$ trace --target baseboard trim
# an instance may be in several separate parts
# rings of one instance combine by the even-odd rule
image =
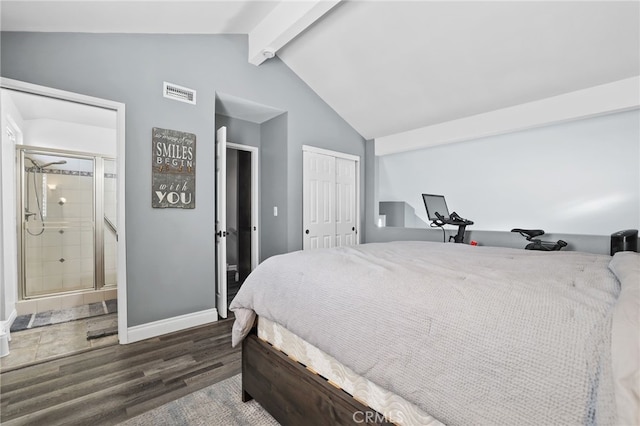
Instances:
[[[188,314],[182,315],[153,322],[132,327],[128,327],[127,332],[128,338],[126,343],[131,343],[186,329],[218,321],[218,313],[216,308],[215,308]]]

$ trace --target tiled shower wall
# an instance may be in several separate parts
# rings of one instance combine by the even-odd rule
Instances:
[[[26,296],[29,297],[61,292],[80,290],[89,290],[94,288],[94,251],[92,222],[93,218],[93,180],[91,172],[48,170],[44,175],[47,182],[38,188],[40,195],[43,188],[46,195],[41,197],[40,203],[46,210],[45,220],[48,228],[40,235],[32,235],[26,233],[25,245],[26,259]],[[115,285],[116,255],[115,239],[109,230],[105,228],[105,285]],[[113,211],[115,216],[115,180],[113,176],[105,180],[105,213]],[[33,189],[33,171],[28,172],[30,191],[29,210],[37,213],[37,203]],[[38,216],[29,219],[28,225],[32,234],[38,234],[43,227]],[[40,184],[40,172],[35,180]]]

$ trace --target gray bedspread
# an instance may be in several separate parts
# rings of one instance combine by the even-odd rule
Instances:
[[[611,257],[577,252],[545,252],[425,242],[395,242],[296,252],[267,259],[248,277],[230,307],[235,314],[233,344],[237,345],[250,329],[256,313],[282,325],[368,379],[410,401],[445,424],[523,425],[527,424],[544,425],[613,424],[616,420],[610,359],[611,318],[621,285],[608,267]]]

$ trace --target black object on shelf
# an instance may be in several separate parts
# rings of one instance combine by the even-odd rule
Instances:
[[[613,256],[616,253],[622,251],[629,251],[638,252],[638,230],[634,229],[629,229],[627,230],[622,230],[611,234],[611,238],[610,242],[611,246],[611,250],[610,254]]]
[[[442,227],[445,224],[453,225],[458,226],[458,233],[454,236],[450,236],[450,240],[453,239],[455,243],[464,243],[464,233],[467,225],[472,225],[475,223],[472,221],[461,217],[455,212],[451,213],[451,214],[448,218],[443,216],[436,212],[437,219],[433,220],[432,223],[436,226]]]
[[[449,214],[448,208],[445,199],[443,195],[429,194],[422,194],[423,200],[427,213],[428,218],[432,221],[431,226],[443,227],[445,224],[458,226],[458,233],[454,236],[450,236],[449,240],[453,239],[455,243],[464,243],[464,233],[467,225],[474,225],[473,221],[461,217],[454,211],[453,213]]]
[[[527,229],[515,228],[510,231],[512,232],[516,232],[520,234],[525,237],[527,241],[531,242],[525,246],[525,250],[552,251],[558,251],[569,244],[563,240],[559,240],[555,242],[547,241],[543,241],[534,237],[537,237],[545,234],[545,231],[540,229]]]

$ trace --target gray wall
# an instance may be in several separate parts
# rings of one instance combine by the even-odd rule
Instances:
[[[247,62],[247,37],[238,35],[155,35],[24,33],[2,32],[1,37],[1,76],[120,102],[126,104],[126,198],[128,290],[128,326],[134,326],[215,307],[214,261],[214,136],[215,92],[221,92],[287,111],[286,119],[281,116],[272,120],[286,120],[286,139],[266,123],[261,126],[261,141],[272,135],[277,138],[271,153],[263,153],[266,158],[263,165],[274,171],[273,186],[261,191],[281,204],[279,218],[266,216],[262,223],[263,230],[274,224],[273,244],[268,250],[269,255],[302,248],[302,145],[306,144],[364,156],[364,140],[276,57],[257,68]],[[196,207],[192,210],[151,209],[151,127],[159,127],[190,132],[197,134]],[[163,80],[197,90],[197,106],[165,99],[162,95]]]
[[[218,129],[223,126],[227,126],[227,142],[251,146],[260,148],[261,144],[261,125],[259,124],[244,120],[219,114],[215,114],[215,128]]]
[[[375,156],[373,141],[367,141],[366,150],[366,179],[365,188],[367,203],[367,242],[381,242],[401,240],[435,241],[442,242],[443,237],[441,229],[421,228],[377,228],[377,219],[379,196],[378,188],[380,176],[380,158]],[[632,222],[614,224],[614,231],[604,231],[599,235],[562,232],[562,227],[544,235],[541,239],[547,241],[565,240],[570,244],[563,250],[572,250],[603,254],[610,254],[610,234],[618,230],[626,229],[637,222],[638,208],[637,204],[628,209],[623,210],[623,216],[629,216]],[[479,230],[476,225],[468,226],[465,235],[465,242],[476,240],[480,245],[522,248],[528,243],[523,237],[516,233],[509,232],[511,228],[510,224],[505,224],[504,231],[491,231]],[[460,157],[462,144],[437,147],[438,158],[452,165],[451,173],[446,176],[448,188],[453,188],[459,194],[469,190],[476,183],[468,184],[475,179],[464,171],[458,173],[454,170],[455,160]],[[581,155],[582,150],[577,147],[571,160],[566,165],[568,172],[579,173],[587,185],[609,171],[619,173],[612,164],[603,164],[595,165],[583,161]],[[484,146],[485,150],[480,153],[476,152],[470,157],[480,165],[485,165],[484,180],[487,191],[498,191],[502,183],[487,184],[487,179],[497,175],[491,161],[497,157],[502,158],[505,154]],[[638,159],[638,128],[636,127],[631,146],[623,163],[627,169],[621,172],[630,175],[624,185],[637,187],[640,179],[640,171]],[[567,127],[584,127],[577,132],[592,129],[597,122],[609,122],[622,119],[633,123],[638,121],[638,111],[632,111],[614,116],[583,120],[560,126],[549,126],[543,133],[547,133],[557,127],[564,133]],[[566,194],[561,172],[555,185],[549,185],[543,179],[538,183],[533,176],[527,188],[521,190],[533,195],[539,191],[548,191],[552,196]],[[425,152],[413,152],[411,158],[405,156],[405,170],[417,170],[416,162],[424,161],[424,154],[437,152],[426,148]],[[542,220],[549,211],[557,211],[561,206],[540,201],[538,214]],[[610,135],[597,132],[590,139],[600,138],[600,150],[615,149],[609,143]],[[422,175],[426,193],[434,189],[428,185],[433,181],[428,170],[424,170]],[[523,174],[535,169],[545,173],[548,170],[537,169],[523,160],[519,165]],[[449,210],[457,210],[460,214],[473,220],[474,216],[456,205],[449,205]],[[517,142],[520,134],[500,135],[501,140]],[[447,225],[445,240],[456,233],[457,227]],[[515,222],[513,227],[530,228],[545,228],[534,223],[528,223],[517,226]],[[552,159],[557,152],[553,148],[543,151],[546,156]],[[611,195],[610,191],[605,190],[595,194],[603,197]],[[486,209],[491,207],[485,204],[479,204],[477,208]],[[604,215],[601,220],[608,221],[608,216]],[[526,153],[522,152],[523,158],[527,158]],[[637,189],[633,196],[638,197]],[[527,133],[538,133],[533,130]]]
[[[259,186],[260,220],[259,227],[260,245],[259,255],[260,262],[271,256],[284,253],[291,250],[287,246],[288,229],[287,224],[287,214],[288,191],[282,189],[287,187],[288,172],[284,160],[287,155],[287,114],[283,114],[274,118],[259,124],[236,118],[220,115],[216,115],[216,128],[227,126],[227,138],[230,142],[259,147]],[[277,217],[273,216],[273,206],[278,206],[279,213]]]
[[[364,228],[365,202],[365,191],[361,189],[365,179],[363,162],[365,153],[364,140],[360,137],[361,144],[358,150],[355,143],[349,143],[344,137],[344,130],[345,122],[337,123],[333,126],[323,126],[306,141],[299,138],[292,138],[292,129],[301,126],[311,126],[317,119],[322,123],[327,122],[334,110],[326,110],[317,115],[306,115],[304,120],[293,121],[293,116],[289,111],[289,142],[287,147],[288,153],[288,165],[287,169],[289,190],[288,211],[288,235],[287,246],[289,250],[302,249],[302,192],[303,188],[302,175],[302,145],[309,145],[335,151],[359,156],[361,160],[360,171],[360,210],[361,228]],[[364,242],[363,235],[360,234],[361,242]],[[318,127],[316,122],[314,127]],[[361,230],[357,231],[362,234]]]
[[[260,188],[260,259],[263,260],[271,256],[302,248],[302,225],[298,228],[289,230],[289,217],[294,217],[302,212],[302,205],[299,206],[299,212],[296,208],[288,209],[288,205],[291,201],[292,195],[291,181],[296,180],[291,177],[293,173],[284,161],[287,157],[287,147],[291,137],[284,131],[289,120],[288,114],[283,114],[266,122],[261,125],[261,135],[260,172],[261,179]],[[294,243],[297,237],[299,244],[287,244],[289,232],[294,233]],[[278,216],[273,216],[273,207],[278,207]],[[301,169],[296,178],[302,180]]]
[[[474,221],[473,230],[500,231],[516,228],[541,228],[549,232],[561,232],[573,234],[608,235],[619,230],[640,227],[640,109],[609,114],[451,144],[379,157],[379,201],[405,201],[412,205],[423,220],[427,220],[421,193],[444,194],[450,210]]]

